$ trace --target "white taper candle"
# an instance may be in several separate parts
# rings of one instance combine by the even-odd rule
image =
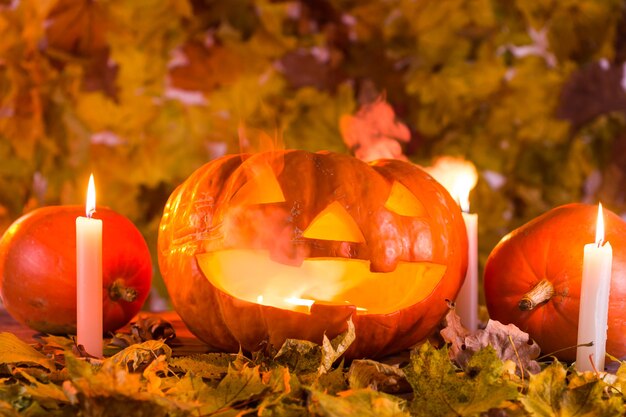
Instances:
[[[607,242],[603,244],[605,235],[601,204],[599,204],[596,231],[596,238],[595,242],[584,246],[583,266],[580,299],[578,333],[577,344],[586,344],[593,341],[593,346],[577,346],[576,369],[580,371],[588,371],[593,370],[592,361],[598,371],[604,371],[610,284],[612,264],[612,246]]]
[[[86,217],[79,216],[76,220],[76,248],[77,270],[77,343],[84,346],[86,352],[95,357],[102,357],[103,349],[103,299],[102,276],[102,220],[91,218],[95,210],[95,188],[92,174],[89,180],[86,208]]]

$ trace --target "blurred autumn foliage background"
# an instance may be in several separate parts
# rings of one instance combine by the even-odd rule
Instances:
[[[339,122],[342,116],[354,114],[383,95],[394,110],[397,121],[409,128],[410,140],[401,142],[405,156],[417,163],[428,166],[439,155],[461,156],[472,161],[481,174],[471,198],[472,211],[480,215],[479,238],[481,264],[502,235],[552,207],[575,201],[601,202],[623,216],[626,212],[626,1],[620,0],[312,0],[304,1],[230,0],[0,0],[0,232],[24,212],[43,205],[83,204],[89,172],[95,173],[99,204],[109,206],[136,222],[154,252],[162,208],[171,191],[200,165],[223,153],[239,151],[239,126],[279,136],[288,148],[352,152],[344,143]]]

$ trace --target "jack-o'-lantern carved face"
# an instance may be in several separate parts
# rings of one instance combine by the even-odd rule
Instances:
[[[467,254],[463,222],[458,207],[442,187],[414,165],[398,161],[382,161],[368,164],[346,155],[297,151],[265,152],[248,157],[234,156],[211,162],[190,177],[170,198],[162,221],[159,239],[160,265],[175,306],[186,301],[175,299],[182,276],[172,267],[185,256],[186,262],[197,262],[196,266],[183,268],[198,271],[204,281],[203,285],[242,303],[306,314],[314,312],[313,303],[344,308],[350,305],[357,316],[393,315],[421,304],[436,296],[453,299],[463,279]]]

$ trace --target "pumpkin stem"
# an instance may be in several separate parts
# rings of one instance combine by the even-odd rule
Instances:
[[[522,297],[518,304],[518,308],[523,311],[528,311],[532,310],[539,305],[546,302],[551,299],[555,292],[552,284],[548,280],[544,278],[533,288]]]
[[[128,302],[134,302],[138,295],[136,290],[125,286],[123,279],[118,278],[110,285],[109,290],[109,296],[113,301],[122,300]]]

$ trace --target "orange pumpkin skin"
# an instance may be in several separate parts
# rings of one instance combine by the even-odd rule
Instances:
[[[85,216],[85,206],[46,206],[32,211],[16,220],[6,231],[0,240],[0,295],[7,310],[16,320],[40,332],[54,334],[76,334],[76,231],[75,221],[78,216]],[[114,331],[128,323],[140,310],[150,291],[152,275],[151,256],[143,236],[130,220],[110,209],[98,207],[93,216],[103,221],[103,329],[105,333]],[[119,297],[118,291],[125,288],[135,292],[125,299]]]
[[[467,265],[467,239],[460,209],[443,187],[415,165],[397,160],[383,160],[368,164],[350,156],[327,152],[314,153],[293,150],[268,152],[252,155],[231,155],[209,162],[195,172],[172,193],[165,207],[158,238],[159,265],[175,309],[192,332],[211,346],[222,351],[259,350],[266,341],[278,348],[287,337],[321,343],[324,334],[331,338],[346,330],[351,317],[356,330],[356,340],[345,355],[349,358],[377,357],[410,347],[430,334],[447,311],[446,299],[454,299],[462,283]],[[201,271],[196,255],[232,247],[267,249],[271,258],[285,264],[297,265],[306,259],[319,257],[369,260],[371,270],[383,273],[394,269],[398,262],[431,262],[446,265],[445,273],[422,300],[401,309],[384,314],[361,314],[354,305],[318,302],[312,305],[309,313],[280,308],[239,299],[213,285]],[[299,231],[305,230],[317,214],[334,201],[338,201],[349,213],[361,230],[365,241],[358,243],[303,238]],[[246,172],[259,163],[271,166],[284,195],[284,202],[236,207],[238,214],[225,226],[233,197],[248,182]],[[403,184],[420,200],[425,211],[422,216],[414,217],[395,214],[382,207],[394,180]],[[370,290],[384,295],[385,288],[374,288]],[[230,233],[233,229],[239,231],[236,240]]]
[[[491,318],[506,323],[513,323],[532,337],[539,344],[544,354],[553,354],[561,360],[572,362],[576,356],[577,333],[584,244],[594,243],[598,207],[594,205],[570,204],[555,208],[515,230],[501,240],[491,253],[485,265],[484,286],[487,307]],[[626,223],[617,215],[603,207],[605,227],[605,241],[610,243],[613,249],[613,258],[608,321],[607,352],[617,357],[626,357],[626,321],[623,316],[626,309]],[[554,286],[554,295],[546,302],[529,311],[519,310],[518,304],[522,297],[545,278]]]

